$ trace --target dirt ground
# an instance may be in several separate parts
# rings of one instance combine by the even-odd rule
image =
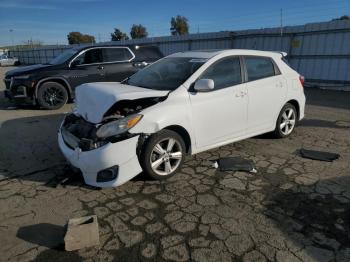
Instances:
[[[1,261],[166,261],[350,261],[350,93],[312,89],[306,89],[307,99],[306,118],[289,139],[274,140],[267,136],[260,136],[203,153],[187,159],[180,173],[164,182],[150,181],[142,175],[120,187],[100,190],[86,186],[80,177],[71,172],[57,145],[57,130],[64,114],[72,109],[70,104],[57,111],[38,110],[30,106],[18,108],[5,100],[3,94],[4,86],[1,82],[0,93],[0,245]],[[64,226],[68,219],[96,213],[99,220],[101,246],[73,252],[63,252]],[[220,172],[208,166],[205,160],[218,158],[224,156],[242,156],[253,160],[257,166],[258,174],[240,172]],[[308,160],[300,157],[296,151],[302,147],[339,153],[341,158],[331,163]],[[0,79],[9,68],[1,68]]]

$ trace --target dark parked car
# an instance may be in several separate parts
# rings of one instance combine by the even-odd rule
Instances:
[[[123,80],[134,73],[141,68],[163,57],[158,48],[153,46],[91,46],[89,47],[68,49],[48,63],[23,67],[13,70],[7,72],[4,80],[6,85],[5,96],[16,101],[29,102],[33,104],[37,104],[41,107],[47,109],[57,109],[61,107],[69,100],[73,100],[75,87],[84,83],[93,82],[118,82]]]

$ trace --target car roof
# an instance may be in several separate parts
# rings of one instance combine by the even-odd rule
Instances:
[[[169,57],[183,57],[200,58],[209,59],[213,57],[221,54],[228,55],[241,55],[262,56],[278,56],[285,55],[281,52],[263,51],[256,50],[242,49],[213,49],[209,50],[200,50],[188,51],[180,52],[169,55]]]
[[[82,51],[86,49],[95,48],[119,48],[129,48],[132,50],[140,48],[158,48],[157,46],[151,45],[114,45],[98,44],[94,44],[92,45],[87,45],[79,47],[75,47],[71,48],[74,49],[78,51]]]

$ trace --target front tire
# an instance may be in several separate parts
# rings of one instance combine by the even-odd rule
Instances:
[[[282,109],[280,113],[276,122],[276,127],[274,132],[274,136],[277,138],[284,138],[290,136],[294,130],[295,127],[297,123],[297,113],[296,109],[292,104],[288,103],[282,108]]]
[[[162,130],[157,133],[153,134],[145,143],[142,152],[140,156],[140,163],[145,173],[152,178],[158,180],[163,180],[172,177],[181,167],[183,163],[185,156],[185,144],[181,136],[177,133],[173,131],[169,130]]]
[[[45,82],[40,86],[38,91],[37,98],[39,106],[45,109],[53,110],[61,108],[61,107],[67,103],[68,99],[68,93],[65,87],[62,85],[56,82]]]

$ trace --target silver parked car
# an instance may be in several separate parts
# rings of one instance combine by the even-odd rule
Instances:
[[[5,54],[4,54],[0,56],[0,66],[11,66],[18,65],[19,63],[19,62],[18,58],[13,57],[9,57]]]

